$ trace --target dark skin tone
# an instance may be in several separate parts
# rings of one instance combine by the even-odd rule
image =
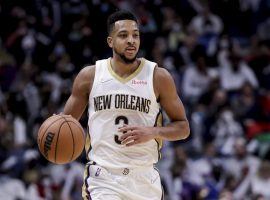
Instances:
[[[154,71],[154,89],[157,99],[160,99],[160,104],[171,120],[171,123],[164,127],[149,127],[143,126],[125,125],[117,130],[120,132],[127,132],[121,136],[120,139],[125,146],[130,146],[147,142],[153,139],[158,139],[174,141],[187,138],[190,134],[189,123],[188,123],[183,105],[177,94],[175,84],[169,72],[165,68],[156,67]],[[136,58],[140,44],[140,39],[138,26],[136,22],[131,20],[121,20],[116,22],[112,31],[107,39],[108,46],[112,48],[113,54],[111,61],[113,71],[121,78],[126,78],[134,72],[138,67],[141,61]],[[64,114],[72,115],[75,118],[79,120],[81,117],[88,104],[88,98],[91,91],[95,73],[95,65],[83,68],[75,78],[71,95],[66,103],[64,110]]]

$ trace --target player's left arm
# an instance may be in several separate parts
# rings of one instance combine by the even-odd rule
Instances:
[[[167,114],[171,121],[169,124],[163,127],[143,127],[128,125],[126,125],[118,130],[121,132],[127,132],[120,137],[120,140],[122,140],[122,143],[130,146],[135,144],[142,143],[146,142],[152,139],[158,139],[174,141],[177,140],[185,139],[189,136],[190,132],[189,124],[186,116],[184,107],[177,93],[176,88],[174,81],[172,77],[166,69],[157,67],[156,66],[154,74],[154,88],[156,96],[159,98],[161,106]]]
[[[186,115],[184,107],[182,102],[179,97],[177,93],[176,87],[173,79],[169,72],[163,68],[156,67],[154,77],[154,86],[156,94],[160,100],[160,104],[170,119],[171,123],[164,127],[156,127],[157,133],[157,138],[174,141],[174,140],[178,140],[185,139],[189,136],[190,132],[189,124]]]

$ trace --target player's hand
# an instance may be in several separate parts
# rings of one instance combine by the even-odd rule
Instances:
[[[144,143],[150,141],[150,140],[155,138],[156,135],[154,127],[148,127],[136,126],[124,125],[124,126],[119,128],[118,131],[124,133],[120,138],[121,143],[127,146],[132,146],[136,144]]]

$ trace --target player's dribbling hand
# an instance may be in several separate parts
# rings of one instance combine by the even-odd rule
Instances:
[[[124,125],[124,126],[119,128],[118,131],[124,133],[120,138],[121,144],[123,144],[127,146],[133,146],[133,145],[147,142],[150,140],[155,138],[155,135],[153,127],[132,126],[128,125]]]

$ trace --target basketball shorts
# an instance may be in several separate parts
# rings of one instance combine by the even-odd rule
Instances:
[[[160,176],[158,171],[153,167],[141,168],[132,170],[127,168],[114,170],[106,169],[100,166],[93,162],[92,164],[87,164],[85,168],[84,180],[84,184],[82,190],[82,195],[84,200],[149,200],[163,200],[163,193]]]

